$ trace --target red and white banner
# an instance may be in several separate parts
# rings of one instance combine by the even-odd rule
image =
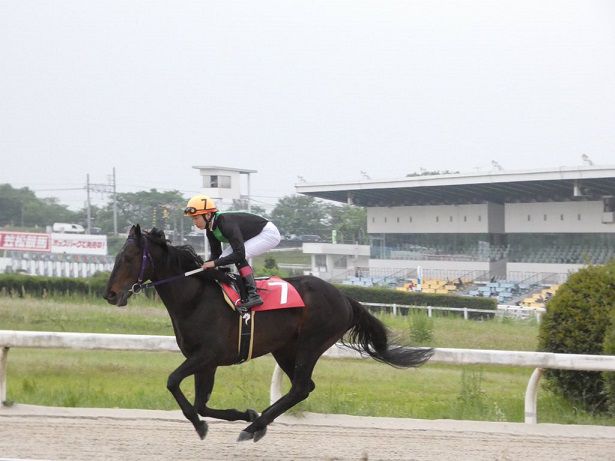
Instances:
[[[51,233],[51,253],[58,253],[92,255],[107,255],[107,235],[87,235],[79,234],[57,233]]]
[[[43,252],[49,252],[51,247],[50,244],[50,235],[43,233],[11,232],[12,231],[0,231],[0,250],[30,251]]]

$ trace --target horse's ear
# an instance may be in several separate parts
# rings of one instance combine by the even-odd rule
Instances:
[[[139,224],[138,224],[131,226],[128,237],[133,238],[137,240],[140,239],[141,235],[141,229]]]
[[[163,242],[167,241],[166,240],[166,237],[164,231],[155,227],[153,227],[150,232],[150,234],[161,240]]]

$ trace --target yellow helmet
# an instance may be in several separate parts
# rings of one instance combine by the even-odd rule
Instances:
[[[208,196],[204,195],[196,195],[191,198],[188,202],[184,211],[184,215],[189,216],[195,216],[205,214],[209,212],[214,212],[218,211],[215,203],[213,199]]]

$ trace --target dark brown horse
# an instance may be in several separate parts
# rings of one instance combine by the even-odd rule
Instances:
[[[187,419],[191,421],[200,437],[204,439],[208,426],[198,415],[232,421],[241,420],[252,422],[241,432],[238,440],[258,440],[264,436],[268,425],[277,417],[302,400],[306,399],[315,386],[311,378],[313,370],[320,356],[346,334],[345,344],[378,360],[396,367],[413,367],[423,364],[431,355],[431,349],[415,349],[390,346],[385,327],[359,303],[343,294],[331,284],[312,276],[302,276],[285,279],[296,288],[304,301],[306,307],[259,312],[254,336],[253,357],[271,353],[281,368],[290,377],[291,385],[289,392],[263,411],[260,417],[254,410],[212,409],[207,406],[213,387],[217,366],[231,365],[237,362],[238,314],[227,306],[217,281],[229,276],[218,270],[208,270],[189,277],[178,275],[200,267],[202,261],[190,246],[172,246],[166,240],[163,232],[155,229],[143,233],[138,225],[132,227],[126,242],[117,256],[104,296],[110,304],[123,306],[145,279],[155,282],[173,282],[156,284],[156,289],[171,318],[178,346],[186,359],[168,378],[167,386]],[[191,375],[195,375],[195,403],[191,404],[180,389],[181,380]]]

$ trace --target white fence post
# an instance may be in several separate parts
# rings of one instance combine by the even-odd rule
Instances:
[[[281,398],[281,390],[282,386],[283,372],[277,363],[276,363],[272,377],[271,381],[270,390],[270,405],[271,405]]]
[[[525,396],[525,424],[537,424],[537,395],[539,382],[544,370],[541,368],[535,368],[528,383]]]
[[[0,407],[3,407],[6,400],[7,390],[7,361],[9,349],[8,347],[0,347]]]

